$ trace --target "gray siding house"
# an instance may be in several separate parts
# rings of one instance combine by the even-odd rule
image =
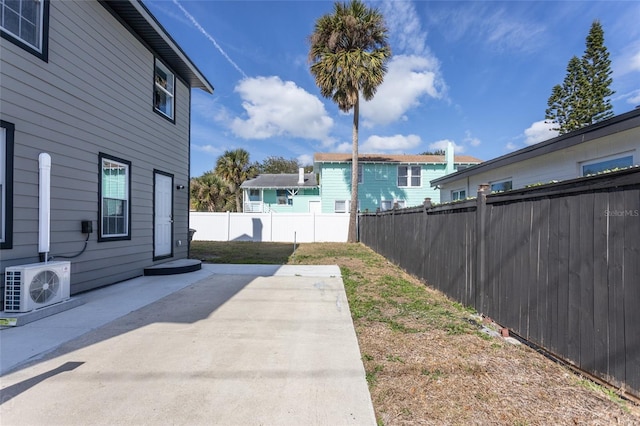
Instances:
[[[46,152],[51,157],[50,188],[50,250],[46,257],[55,260],[71,259],[71,294],[142,275],[145,268],[188,256],[188,204],[191,88],[197,88],[212,93],[213,87],[142,3],[135,0],[119,1],[73,1],[19,0],[1,3],[0,76],[0,272],[11,266],[39,262],[46,256],[39,252],[39,155]]]

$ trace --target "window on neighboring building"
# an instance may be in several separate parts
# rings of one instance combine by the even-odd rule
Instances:
[[[466,198],[466,190],[464,189],[458,189],[460,190],[455,190],[451,191],[451,200],[454,201],[458,200],[462,200]]]
[[[13,124],[0,120],[0,169],[2,172],[0,174],[0,249],[8,249],[12,248],[13,201],[13,160],[14,130],[15,128]]]
[[[421,187],[421,166],[398,166],[398,187]]]
[[[261,201],[261,193],[260,189],[249,189],[249,200],[252,201]]]
[[[154,110],[166,117],[172,120],[174,119],[174,113],[175,79],[174,74],[160,61],[156,57],[155,62],[154,85]]]
[[[581,172],[583,176],[595,175],[604,171],[628,167],[633,165],[633,155],[619,155],[586,162],[581,164]]]
[[[406,202],[403,200],[381,200],[380,205],[380,210],[383,211],[389,210],[393,209],[395,203],[397,203],[397,206],[400,210],[400,208],[404,208],[406,206]]]
[[[280,205],[286,205],[287,203],[287,191],[284,189],[278,189],[276,190],[277,204]]]
[[[358,184],[362,184],[363,182],[363,164],[358,164]]]
[[[377,164],[375,165],[374,166],[374,170],[375,180],[386,180],[387,178],[387,173],[386,166],[381,164]]]
[[[0,32],[3,38],[8,40],[33,54],[45,61],[48,61],[48,18],[49,0],[0,0]]]
[[[491,192],[501,192],[508,191],[512,189],[512,179],[507,179],[509,180],[505,180],[493,182],[490,185]]]
[[[347,213],[348,211],[348,200],[335,200],[334,205],[334,212],[337,213]]]
[[[130,176],[131,162],[100,153],[100,162],[99,188],[100,206],[100,226],[99,241],[110,240],[130,239]]]

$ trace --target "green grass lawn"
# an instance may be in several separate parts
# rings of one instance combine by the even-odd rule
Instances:
[[[290,256],[293,252],[294,248],[292,243],[280,243],[266,242],[256,243],[249,241],[216,242],[212,241],[192,241],[190,248],[190,257],[208,263],[235,264],[286,264]]]

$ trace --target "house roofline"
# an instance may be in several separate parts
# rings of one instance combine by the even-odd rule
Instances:
[[[358,163],[379,164],[446,164],[446,155],[422,155],[418,154],[414,155],[378,154],[358,154]],[[313,160],[314,164],[346,164],[352,162],[350,154],[344,154],[344,158],[316,158],[319,156],[323,157],[328,156],[340,156],[343,154],[327,153],[316,153]],[[454,164],[467,165],[474,165],[482,162],[482,160],[469,156],[462,156],[466,161],[460,160],[461,155],[454,158]],[[424,157],[424,159],[416,159],[416,157]],[[442,157],[435,159],[432,157]]]
[[[212,85],[160,23],[140,0],[98,0],[107,10],[120,20],[123,25],[128,29],[148,47],[161,58],[192,87],[199,88],[209,93],[213,93],[214,89]]]
[[[492,159],[465,169],[430,181],[432,187],[452,182],[497,168],[506,166],[560,150],[627,130],[640,126],[640,107],[630,111],[611,118],[527,147],[511,153]]]

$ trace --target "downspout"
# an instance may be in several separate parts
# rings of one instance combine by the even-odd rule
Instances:
[[[39,247],[38,251],[44,258],[45,264],[48,260],[48,255],[50,248],[50,182],[51,158],[49,154],[45,153],[41,153],[39,156]]]

